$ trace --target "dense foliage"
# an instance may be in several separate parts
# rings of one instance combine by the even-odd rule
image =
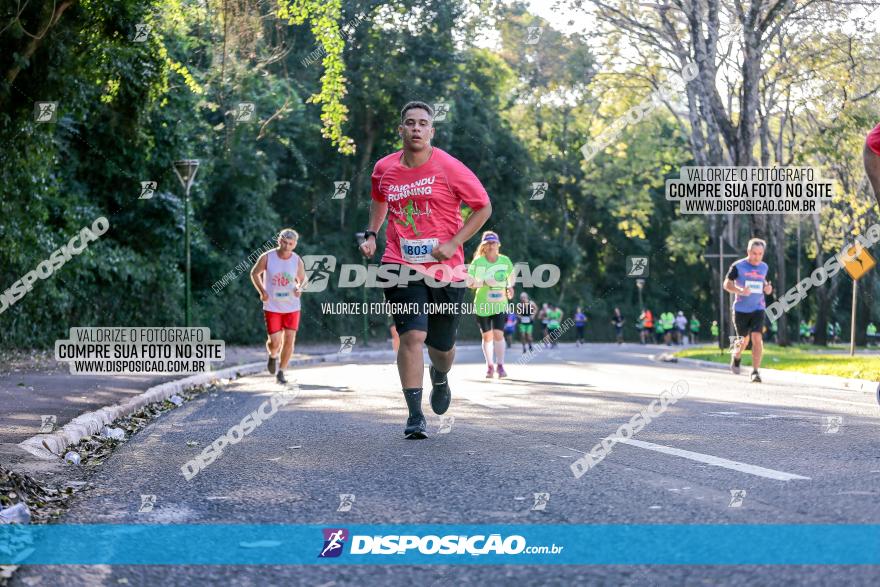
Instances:
[[[557,32],[520,5],[437,0],[381,2],[346,0],[236,0],[221,3],[178,0],[62,0],[56,3],[7,3],[0,20],[0,290],[5,290],[101,215],[109,218],[110,230],[0,315],[0,346],[45,348],[74,325],[182,325],[184,301],[184,198],[171,162],[188,157],[202,161],[191,192],[193,321],[229,343],[254,343],[264,335],[260,304],[246,270],[221,288],[216,284],[285,225],[300,231],[299,254],[334,254],[340,263],[360,263],[353,234],[366,224],[371,171],[376,160],[400,147],[396,129],[401,104],[413,99],[450,104],[447,119],[437,123],[436,144],[473,168],[494,201],[494,214],[485,228],[500,233],[504,252],[515,261],[558,264],[563,279],[554,289],[530,291],[536,301],[559,303],[569,316],[581,304],[590,318],[589,339],[610,339],[609,314],[618,305],[631,325],[639,312],[635,282],[625,276],[625,256],[642,254],[651,258],[644,300],[656,312],[682,310],[700,317],[706,334],[719,309],[708,284],[707,229],[699,219],[682,217],[663,196],[664,180],[692,161],[686,130],[668,111],[660,110],[626,129],[615,143],[588,163],[579,147],[647,93],[643,86],[609,88],[595,80],[600,66],[585,37]],[[364,332],[361,316],[322,316],[321,301],[381,301],[380,290],[330,289],[305,296],[301,341],[320,341]],[[801,164],[858,157],[859,141],[878,113],[859,104],[832,115],[839,123],[824,142],[810,139],[799,153]],[[797,248],[790,222],[785,245],[790,287],[798,252],[808,272],[816,252]],[[845,282],[829,301],[834,320],[849,324],[849,287]],[[48,124],[34,120],[35,102],[57,102],[57,120]],[[385,316],[372,316],[370,337],[386,337]],[[877,280],[870,276],[862,299],[870,311]],[[332,199],[336,181],[351,182],[345,199]],[[533,182],[548,183],[545,199],[531,200]],[[497,44],[479,42],[479,31],[497,30]],[[152,198],[140,199],[146,181],[159,184]],[[814,296],[802,308],[806,318],[817,310]],[[243,116],[242,103],[254,103],[253,121]],[[544,31],[536,43],[529,42],[529,26]],[[465,320],[461,334],[473,337],[476,327]],[[803,220],[804,243],[812,223]]]

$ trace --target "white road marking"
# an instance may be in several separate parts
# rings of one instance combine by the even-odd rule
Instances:
[[[729,417],[740,416],[746,419],[753,419],[758,420],[778,418],[783,416],[773,414],[769,414],[757,416],[755,415],[743,415],[738,412],[708,412],[707,415],[715,417]]]
[[[839,403],[869,408],[874,407],[874,405],[872,404],[835,399],[831,399],[815,396],[796,395],[792,397],[804,399],[810,399],[819,401],[825,403]]]
[[[677,456],[704,463],[767,478],[784,481],[797,479],[810,480],[810,478],[798,475],[770,469],[700,453],[632,439],[621,439],[617,442],[670,455]]]

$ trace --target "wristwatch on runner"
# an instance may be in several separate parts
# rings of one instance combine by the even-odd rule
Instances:
[[[364,233],[364,238],[365,242],[371,235],[375,240],[377,238],[377,234],[375,231],[365,230]]]

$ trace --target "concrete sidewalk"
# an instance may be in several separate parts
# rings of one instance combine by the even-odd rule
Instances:
[[[60,428],[79,415],[122,402],[162,383],[183,379],[186,375],[153,376],[119,375],[70,375],[66,363],[58,363],[43,353],[30,359],[6,363],[0,376],[0,443],[16,444],[39,433],[42,415],[55,415],[56,427]],[[226,360],[222,363],[213,363],[213,370],[266,360],[266,351],[262,346],[242,347],[231,346],[226,348]],[[325,344],[321,345],[298,345],[293,360],[304,360],[339,351],[338,345]],[[368,347],[356,348],[353,353],[363,350],[391,350],[390,343],[375,343]]]

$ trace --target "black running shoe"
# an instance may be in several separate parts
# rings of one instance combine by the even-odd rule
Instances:
[[[437,371],[431,365],[429,372],[432,383],[432,390],[430,394],[429,399],[432,409],[438,415],[445,413],[448,409],[451,401],[451,392],[449,387],[446,373],[441,373]]]
[[[283,371],[279,370],[277,373],[276,377],[276,381],[281,384],[285,384],[288,382],[287,381],[284,375]]]
[[[740,368],[741,358],[739,359],[732,357],[731,359],[730,368],[732,373],[735,374],[739,374],[741,369]]]
[[[271,375],[276,373],[276,363],[277,359],[273,357],[270,356],[267,363],[267,369]]]
[[[761,383],[762,381],[758,372],[753,370],[750,377],[750,381],[754,383]]]
[[[405,430],[405,439],[423,439],[427,438],[426,432],[427,424],[425,417],[421,414],[416,415],[408,418]]]

